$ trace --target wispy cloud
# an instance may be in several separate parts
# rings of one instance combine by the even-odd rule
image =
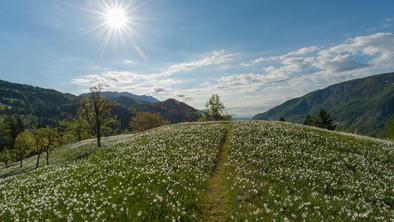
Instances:
[[[129,59],[126,59],[122,62],[125,64],[130,65],[134,63],[133,61]]]
[[[376,33],[374,34],[350,38],[341,43],[326,46],[322,45],[308,46],[293,50],[280,55],[261,56],[244,63],[239,63],[243,56],[251,58],[246,54],[228,53],[224,50],[211,52],[191,60],[170,65],[156,72],[148,73],[144,72],[112,71],[96,74],[92,74],[73,79],[74,84],[87,87],[99,82],[104,83],[110,90],[129,91],[142,94],[150,94],[163,99],[171,97],[186,102],[198,108],[202,108],[210,94],[215,93],[221,95],[229,111],[241,115],[251,115],[263,111],[288,99],[303,95],[308,92],[342,81],[394,70],[394,35],[390,33]],[[177,74],[181,73],[191,73],[193,77]]]
[[[235,53],[227,53],[223,50],[219,51],[215,51],[206,56],[203,57],[192,61],[175,64],[170,66],[160,73],[162,75],[171,75],[182,72],[186,72],[208,66],[224,64],[227,63],[232,62],[237,54]]]
[[[294,51],[292,51],[286,54],[278,56],[261,57],[254,59],[253,60],[249,62],[241,63],[240,65],[244,67],[249,67],[262,63],[276,61],[281,60],[285,60],[292,57],[297,56],[302,56],[318,51],[320,48],[316,46],[312,46],[308,47],[304,47]]]
[[[304,71],[312,68],[315,72],[322,71],[330,72],[334,73],[352,70],[367,67],[371,65],[378,65],[382,66],[387,64],[391,64],[394,52],[394,36],[390,33],[376,33],[376,34],[351,38],[344,43],[328,47],[319,47],[315,46],[302,48],[279,56],[263,57],[258,58],[247,63],[249,66],[268,61],[272,64],[277,64],[264,68],[265,72],[280,75],[290,75],[297,72]]]
[[[94,85],[101,83],[108,89],[125,91],[132,90],[135,92],[146,94],[163,93],[170,90],[174,85],[179,84],[185,81],[184,79],[174,78],[172,76],[178,73],[185,73],[202,68],[226,64],[233,61],[237,54],[233,53],[227,53],[223,50],[219,51],[214,51],[196,59],[191,61],[174,64],[167,67],[161,71],[149,73],[141,73],[126,71],[109,71],[96,74],[90,74],[72,79],[72,84],[87,88]],[[185,96],[184,98],[191,98]]]

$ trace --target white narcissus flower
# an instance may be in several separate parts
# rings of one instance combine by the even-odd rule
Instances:
[[[36,220],[43,221],[47,219],[60,218],[70,221],[110,221],[139,216],[146,214],[155,217],[155,211],[150,211],[152,201],[156,200],[155,207],[159,207],[157,218],[161,218],[163,213],[167,219],[174,218],[178,220],[195,220],[195,215],[199,214],[197,207],[201,202],[196,196],[205,191],[205,182],[208,178],[219,150],[219,145],[225,132],[223,125],[219,124],[178,124],[159,128],[130,136],[125,140],[92,154],[88,157],[73,163],[54,165],[39,169],[33,172],[4,179],[0,179],[0,220],[15,220],[19,218],[32,221]]]

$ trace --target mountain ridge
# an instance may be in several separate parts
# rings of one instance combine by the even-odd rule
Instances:
[[[56,126],[60,120],[67,120],[76,118],[79,102],[82,97],[67,93],[63,93],[53,89],[43,88],[26,84],[14,83],[2,80],[0,80],[0,117],[15,114],[25,116],[28,128],[34,125]],[[118,116],[120,120],[122,129],[127,129],[129,122],[136,112],[158,112],[172,123],[188,121],[195,121],[199,116],[198,111],[185,103],[178,101],[175,106],[169,106],[166,101],[162,102],[151,96],[141,96],[128,93],[104,92],[109,99],[114,104],[112,113]],[[136,95],[139,99],[131,98]]]
[[[291,122],[302,123],[307,115],[314,115],[322,108],[327,110],[341,129],[368,135],[379,135],[383,133],[386,122],[394,116],[394,72],[389,73],[385,73],[347,81],[335,84],[309,93],[303,96],[289,100],[265,112],[255,115],[252,119],[277,120],[282,117]]]
[[[110,100],[116,99],[122,97],[127,97],[135,100],[142,103],[156,103],[161,101],[152,96],[144,95],[137,95],[132,93],[126,92],[108,91],[103,91],[102,93],[101,91],[101,96]],[[84,93],[79,95],[81,97],[85,97],[89,95],[89,93]]]

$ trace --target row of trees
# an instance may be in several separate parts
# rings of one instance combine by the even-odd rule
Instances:
[[[103,136],[108,136],[118,132],[119,126],[119,121],[117,117],[111,113],[112,103],[101,96],[103,85],[99,85],[90,89],[90,95],[80,101],[77,119],[66,121],[61,121],[57,128],[50,128],[45,126],[34,129],[26,130],[24,126],[23,121],[19,116],[9,116],[0,122],[0,149],[1,153],[0,157],[7,167],[10,161],[20,161],[21,168],[23,164],[23,159],[32,155],[37,155],[36,167],[39,167],[40,158],[44,152],[46,155],[46,163],[48,166],[50,152],[56,147],[66,144],[94,137],[96,138],[97,148],[102,146],[101,140]],[[141,112],[136,114],[130,121],[129,128],[133,131],[142,131],[169,124],[171,123],[158,113]],[[230,120],[231,116],[224,113],[225,108],[218,95],[214,94],[208,100],[204,114],[199,120],[202,121],[209,121]]]
[[[79,106],[77,119],[60,121],[57,128],[41,127],[34,129],[26,130],[22,118],[15,115],[0,119],[0,159],[7,167],[10,161],[20,161],[21,168],[23,164],[23,159],[32,155],[37,155],[36,167],[38,167],[42,154],[46,152],[46,164],[49,164],[49,156],[51,151],[58,146],[94,137],[96,138],[97,147],[102,147],[101,137],[112,135],[119,132],[119,121],[117,117],[111,113],[112,103],[101,96],[102,84],[91,88],[89,97],[82,99]],[[159,113],[137,113],[132,119],[130,123],[130,128],[134,131],[142,131],[164,125],[169,124],[169,121],[165,120]]]
[[[16,140],[19,134],[23,132],[25,129],[23,122],[23,121],[20,117],[16,116],[9,116],[3,119],[0,119],[0,141],[1,161],[3,161],[7,166],[9,161],[13,159],[12,157],[16,156],[14,150],[15,152],[16,145],[15,147]]]
[[[322,108],[316,116],[314,116],[308,115],[305,120],[304,123],[304,125],[313,126],[325,129],[331,130],[335,130],[336,126],[333,122],[328,113],[323,109]]]
[[[335,130],[337,125],[333,124],[333,120],[331,119],[329,114],[323,109],[321,109],[317,114],[316,116],[308,115],[307,116],[303,124],[305,125],[317,127],[330,130]],[[282,117],[277,121],[286,121],[284,117]]]
[[[82,100],[78,113],[81,121],[86,124],[80,124],[78,129],[82,129],[86,125],[96,137],[97,147],[101,147],[101,138],[105,128],[115,128],[119,122],[115,116],[111,116],[111,106],[110,102],[101,96],[102,85],[90,89],[90,96],[88,99]],[[130,123],[130,128],[134,131],[142,131],[161,126],[169,124],[170,122],[162,117],[159,113],[141,112],[143,113],[137,113],[132,119]],[[231,116],[224,113],[225,107],[217,94],[213,94],[208,100],[204,114],[199,120],[202,121],[209,121],[230,120]]]
[[[37,157],[36,167],[38,167],[40,158],[42,153],[46,152],[46,164],[49,165],[49,157],[50,153],[55,147],[59,145],[60,141],[59,135],[56,129],[48,128],[40,128],[33,131],[24,130],[14,137],[11,133],[9,136],[10,142],[7,147],[2,147],[1,159],[7,167],[8,163],[14,160],[20,161],[20,167],[22,167],[23,161],[25,157],[34,154],[38,154]]]

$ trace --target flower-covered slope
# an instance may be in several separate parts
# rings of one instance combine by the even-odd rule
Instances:
[[[232,221],[385,221],[394,220],[394,146],[391,142],[333,132],[281,122],[252,121],[227,123],[223,122],[205,124],[201,123],[172,125],[159,128],[139,134],[128,136],[123,140],[96,152],[87,157],[76,162],[50,166],[19,175],[0,180],[0,221],[94,221],[201,221],[208,201],[211,188],[207,182],[218,165],[224,166],[223,173],[216,182],[225,189],[217,189],[219,193],[211,194],[221,196],[225,217]],[[218,158],[220,149],[223,156]]]
[[[198,217],[202,193],[205,187],[225,131],[222,125],[201,125],[186,124],[174,126],[162,127],[133,137],[126,142],[115,145],[108,149],[99,151],[86,159],[74,164],[62,165],[50,167],[6,179],[0,181],[0,221],[33,220],[43,221],[47,219],[54,221],[111,221],[144,220],[149,221],[156,220],[165,221],[180,220],[195,221]]]
[[[378,220],[385,221],[394,219],[394,146],[390,143],[371,139],[361,138],[291,124],[276,122],[243,122],[233,124],[233,132],[232,147],[229,155],[230,169],[228,177],[231,191],[233,198],[232,218],[239,220],[259,221],[288,220],[292,221],[353,220]]]

